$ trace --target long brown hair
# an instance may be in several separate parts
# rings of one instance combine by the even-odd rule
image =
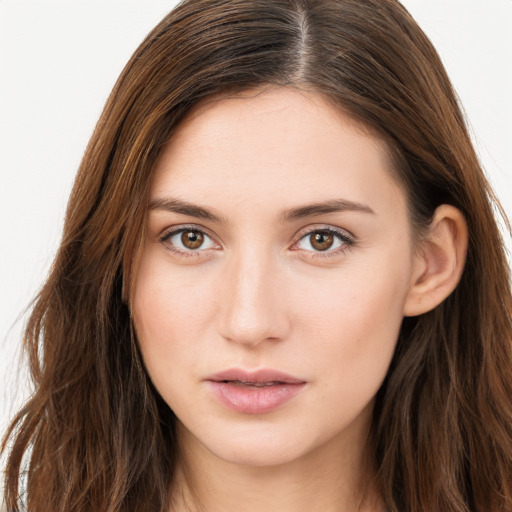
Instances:
[[[397,0],[191,0],[181,3],[148,36],[125,67],[107,103],[83,158],[69,202],[62,242],[48,278],[36,301],[23,338],[36,391],[13,421],[2,448],[9,449],[4,500],[9,511],[17,511],[23,502],[30,512],[166,510],[178,450],[174,435],[175,416],[154,390],[144,369],[130,322],[129,302],[133,268],[144,232],[148,188],[159,153],[185,115],[202,99],[265,85],[299,87],[318,92],[338,108],[384,139],[394,157],[394,169],[408,196],[412,224],[416,233],[429,224],[437,206],[448,203],[463,211],[470,232],[466,266],[456,291],[436,309],[418,317],[404,319],[394,359],[377,397],[370,446],[378,486],[390,512],[512,512],[512,304],[509,275],[503,243],[493,213],[496,202],[478,162],[450,81],[433,46]]]

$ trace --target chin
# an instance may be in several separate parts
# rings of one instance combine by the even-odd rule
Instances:
[[[305,454],[304,446],[299,444],[292,446],[282,440],[276,440],[274,441],[253,443],[249,442],[237,442],[224,446],[215,446],[215,448],[210,450],[214,455],[228,463],[242,466],[261,467],[273,467],[280,466],[291,463],[303,457]]]
[[[278,466],[292,462],[303,457],[312,447],[311,440],[306,439],[303,432],[298,436],[288,429],[276,428],[264,421],[257,421],[255,425],[238,425],[234,428],[234,424],[229,428],[210,428],[202,432],[198,431],[194,433],[182,426],[185,445],[199,443],[211,454],[219,459],[231,464],[258,467]]]

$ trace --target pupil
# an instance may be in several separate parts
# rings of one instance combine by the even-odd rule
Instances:
[[[329,233],[319,233],[312,234],[311,241],[311,245],[316,249],[320,251],[324,251],[328,249],[333,245],[334,239],[333,235]]]
[[[189,249],[197,249],[203,244],[204,238],[202,234],[198,232],[192,231],[182,233],[181,238],[183,245]]]

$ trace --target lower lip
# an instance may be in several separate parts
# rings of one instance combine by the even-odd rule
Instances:
[[[227,407],[240,413],[251,414],[261,414],[273,411],[290,400],[300,392],[306,383],[281,383],[269,386],[255,387],[228,382],[207,381],[219,401]]]

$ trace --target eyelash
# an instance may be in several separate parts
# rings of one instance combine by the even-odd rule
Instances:
[[[333,227],[318,226],[316,227],[310,228],[300,234],[296,243],[294,243],[292,247],[297,246],[297,244],[308,237],[310,237],[314,234],[327,234],[331,235],[341,243],[341,246],[335,250],[317,251],[306,251],[311,253],[310,257],[317,258],[323,258],[336,256],[344,253],[356,244],[355,238],[344,231]],[[296,251],[301,249],[292,249]]]
[[[332,227],[321,226],[310,228],[299,235],[297,240],[292,246],[291,250],[301,250],[296,247],[301,241],[314,234],[318,233],[331,235],[341,243],[341,246],[335,250],[331,251],[328,249],[325,251],[305,250],[306,252],[313,253],[309,256],[315,258],[322,257],[322,258],[335,256],[344,253],[356,244],[355,238],[346,232]],[[181,256],[188,257],[196,257],[201,256],[204,251],[211,248],[193,250],[191,249],[186,250],[178,249],[169,242],[174,236],[188,232],[193,232],[201,234],[209,239],[213,242],[213,237],[207,233],[204,229],[196,226],[181,226],[165,232],[159,237],[159,241],[169,250]]]
[[[162,244],[169,250],[181,256],[190,257],[194,257],[201,256],[201,252],[207,249],[190,250],[186,250],[178,249],[171,244],[170,241],[174,236],[188,232],[192,232],[199,233],[213,241],[213,237],[208,234],[204,229],[196,226],[180,226],[182,227],[174,228],[165,232],[161,235],[159,239]]]

